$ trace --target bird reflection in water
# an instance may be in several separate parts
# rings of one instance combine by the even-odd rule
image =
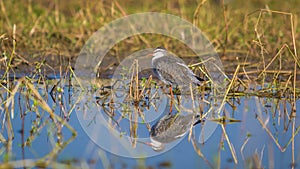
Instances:
[[[164,116],[151,127],[150,136],[150,141],[152,141],[146,144],[150,146],[156,151],[160,151],[164,150],[165,146],[165,144],[170,143],[184,136],[189,130],[192,124],[194,126],[202,122],[204,120],[199,119],[199,115],[195,115],[191,113],[184,115],[178,113],[176,114],[168,114]]]

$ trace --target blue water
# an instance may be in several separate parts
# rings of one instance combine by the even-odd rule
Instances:
[[[251,166],[250,163],[255,156],[261,160],[261,167],[266,168],[291,168],[292,156],[292,144],[289,144],[284,152],[281,152],[275,143],[263,128],[256,118],[257,115],[264,122],[269,121],[266,125],[269,130],[282,147],[288,142],[292,135],[292,123],[288,124],[287,115],[284,116],[284,110],[283,103],[287,103],[286,112],[290,113],[291,109],[290,104],[283,99],[279,100],[274,99],[258,98],[254,97],[243,97],[234,102],[236,109],[234,110],[228,105],[226,105],[226,112],[230,117],[242,121],[226,125],[225,128],[230,141],[234,147],[238,163],[235,164],[228,144],[222,133],[220,124],[211,137],[203,144],[198,144],[201,151],[207,160],[217,169],[219,163],[221,168],[242,168]],[[165,165],[165,168],[207,168],[209,167],[203,159],[197,155],[191,143],[186,137],[170,150],[162,154],[144,159],[139,159],[123,157],[113,154],[104,150],[94,143],[85,132],[80,124],[75,112],[73,111],[68,122],[77,132],[77,137],[61,150],[53,160],[59,162],[68,161],[72,161],[72,165],[81,166],[87,166],[90,168],[106,168],[107,164],[115,168],[141,168],[141,166],[150,166],[154,168],[160,168]],[[21,102],[15,101],[15,106],[14,119],[12,119],[12,124],[14,129],[15,135],[12,145],[12,149],[13,157],[9,160],[14,161],[14,160],[31,159],[36,160],[43,157],[53,150],[56,144],[56,130],[53,130],[53,124],[50,122],[46,124],[32,142],[31,146],[25,146],[23,149],[20,145],[25,142],[22,138],[22,134],[18,131],[22,129],[22,122],[20,108],[27,111],[24,121],[24,139],[28,138],[32,124],[37,118],[35,112],[26,110],[26,98],[22,94]],[[300,157],[299,153],[300,149],[299,145],[300,137],[296,132],[294,144],[295,142],[295,168],[299,168]],[[72,105],[68,101],[73,94],[68,92],[66,87],[63,97],[65,105]],[[56,114],[61,114],[59,104],[52,101],[49,96],[48,104],[52,107],[56,107]],[[63,140],[66,141],[71,137],[71,132],[63,126]],[[40,124],[49,119],[49,115],[45,113],[39,108],[41,115]],[[6,148],[3,143],[0,144],[1,154],[1,160],[3,163]],[[295,130],[300,124],[300,119],[296,115],[295,122]],[[296,114],[300,114],[300,100],[296,102],[297,109]],[[4,128],[1,133],[7,138],[7,134]],[[2,122],[4,117],[3,110],[0,117]],[[240,150],[244,143],[243,156]],[[286,133],[284,130],[284,125],[288,126]],[[277,118],[280,111],[281,113],[281,118]],[[18,101],[19,93],[15,97]],[[278,101],[279,106],[275,107]],[[67,110],[71,106],[66,106]],[[150,151],[154,151],[149,147]],[[105,134],[102,139],[105,139]],[[248,142],[245,143],[248,137]],[[220,143],[223,142],[223,147]],[[198,125],[196,128],[202,126]]]

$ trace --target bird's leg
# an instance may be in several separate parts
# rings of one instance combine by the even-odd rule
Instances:
[[[172,86],[169,87],[170,91],[171,98],[170,107],[170,112],[169,112],[171,115],[173,105],[173,101],[174,97],[173,93]]]

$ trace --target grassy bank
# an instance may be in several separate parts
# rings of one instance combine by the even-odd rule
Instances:
[[[20,52],[26,59],[29,54],[42,50],[47,51],[56,50],[61,52],[66,55],[76,57],[84,44],[91,35],[102,26],[117,18],[130,14],[141,12],[147,12],[151,11],[168,13],[180,16],[197,25],[209,38],[213,42],[218,50],[230,50],[246,52],[253,50],[259,47],[252,41],[257,41],[257,37],[255,31],[255,27],[259,18],[259,12],[253,12],[262,9],[267,9],[290,13],[293,15],[293,20],[295,32],[295,39],[298,39],[299,25],[297,19],[300,11],[296,7],[300,5],[300,1],[258,1],[254,0],[243,3],[236,0],[231,0],[224,6],[220,3],[213,1],[200,2],[192,0],[164,1],[149,1],[137,2],[132,0],[118,1],[74,1],[70,2],[50,1],[23,0],[19,1],[8,1],[0,0],[1,10],[0,20],[1,50],[2,52],[11,50],[13,38],[13,27],[16,26],[15,39],[17,43],[16,51]],[[264,46],[270,54],[276,53],[279,48],[285,43],[293,49],[290,20],[290,16],[286,14],[281,14],[268,12],[264,12],[257,26],[264,39]],[[141,46],[143,42],[136,44]],[[127,49],[125,43],[123,49]]]

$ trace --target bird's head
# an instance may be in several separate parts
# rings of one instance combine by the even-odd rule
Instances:
[[[160,47],[155,48],[153,52],[148,55],[148,56],[152,56],[154,58],[159,58],[167,54],[167,50],[163,47],[159,46]]]
[[[166,55],[167,55],[167,50],[163,47],[157,47],[153,52],[152,54],[153,58],[154,59],[162,57]]]

